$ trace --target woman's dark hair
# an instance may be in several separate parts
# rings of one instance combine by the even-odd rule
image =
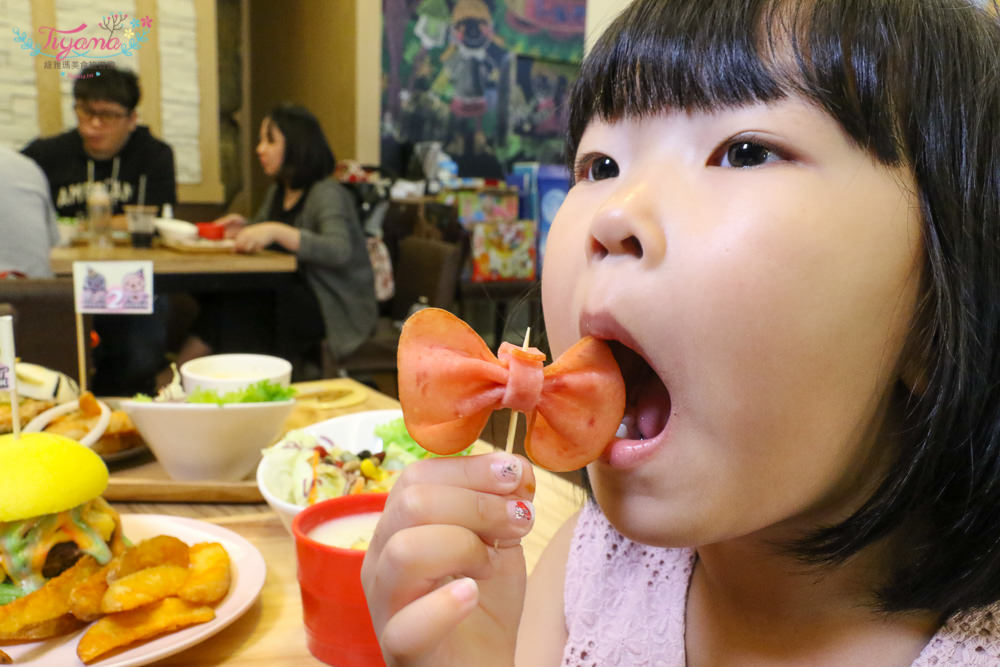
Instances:
[[[102,63],[85,67],[80,73],[73,85],[73,93],[75,100],[87,102],[100,101],[109,101],[119,104],[129,112],[135,108],[140,99],[140,89],[137,76],[132,71],[115,67],[113,63]]]
[[[890,576],[877,593],[880,606],[887,611],[926,609],[946,615],[1000,599],[1000,196],[1000,25],[994,0],[748,0],[635,0],[602,36],[584,62],[572,93],[567,158],[571,163],[586,126],[594,117],[610,121],[656,114],[665,110],[715,110],[801,95],[835,118],[852,141],[882,164],[910,168],[918,185],[925,251],[922,294],[904,355],[914,373],[898,386],[901,428],[884,478],[863,506],[839,524],[823,527],[785,548],[809,563],[835,565],[879,540],[890,548]]]
[[[278,176],[291,189],[301,189],[332,174],[336,164],[334,155],[315,116],[304,107],[284,102],[268,112],[265,120],[271,122],[280,130],[285,140],[285,148],[282,166]]]

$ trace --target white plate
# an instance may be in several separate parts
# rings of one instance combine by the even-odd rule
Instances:
[[[79,400],[74,400],[54,407],[39,414],[25,426],[24,432],[41,432],[53,421],[58,417],[68,414],[79,409]],[[79,440],[80,443],[91,448],[104,433],[109,424],[111,413],[109,406],[102,401],[96,400],[101,411],[101,415],[90,432],[84,437]]]
[[[256,600],[263,586],[266,573],[265,561],[256,547],[235,532],[217,525],[189,518],[150,514],[134,514],[121,516],[126,536],[133,542],[161,534],[172,535],[191,545],[199,542],[212,541],[221,543],[229,554],[232,565],[232,583],[229,593],[215,608],[216,617],[211,621],[162,636],[92,663],[100,667],[134,667],[148,664],[175,654],[216,634],[243,615]],[[41,667],[84,665],[76,655],[77,644],[85,629],[46,641],[3,646],[3,650],[11,656],[18,667],[30,666]]]

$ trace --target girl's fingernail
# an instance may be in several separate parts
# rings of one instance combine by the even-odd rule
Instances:
[[[491,467],[497,479],[502,482],[513,483],[519,482],[522,470],[520,460],[512,456],[505,456],[491,463]]]
[[[517,523],[524,524],[529,524],[533,521],[534,512],[532,502],[525,500],[515,500],[507,502],[508,513],[511,519]]]
[[[451,583],[450,592],[455,599],[461,603],[468,603],[475,599],[478,591],[478,587],[475,581],[470,578],[462,578]]]

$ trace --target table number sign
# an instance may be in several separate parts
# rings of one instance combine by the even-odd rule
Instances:
[[[149,314],[153,312],[153,265],[151,261],[82,261],[73,263],[74,297],[77,313],[104,314]]]
[[[13,433],[15,439],[19,437],[20,431],[20,416],[18,408],[17,379],[15,369],[16,357],[14,343],[13,317],[9,315],[0,316],[0,391],[9,392],[9,398],[12,409],[11,410]]]

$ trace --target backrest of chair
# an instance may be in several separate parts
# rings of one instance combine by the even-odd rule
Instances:
[[[72,277],[45,279],[12,279],[0,280],[0,304],[10,304],[6,311],[14,314],[15,348],[17,356],[23,361],[38,364],[64,373],[77,380],[79,372],[76,339],[76,324]],[[85,318],[85,337],[89,332],[89,318]]]
[[[399,242],[399,258],[394,268],[395,274],[396,293],[392,303],[391,316],[395,319],[405,319],[411,306],[422,297],[426,297],[429,306],[450,309],[455,301],[461,265],[461,247],[457,244],[425,238],[410,236]]]

